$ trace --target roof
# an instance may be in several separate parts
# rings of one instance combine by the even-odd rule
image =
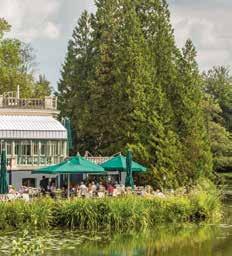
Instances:
[[[67,132],[63,125],[57,120],[49,116],[12,116],[2,115],[0,118],[0,139],[67,139]]]
[[[90,173],[94,174],[103,173],[105,172],[104,168],[91,162],[83,157],[79,156],[73,156],[60,163],[55,165],[51,165],[46,167],[40,168],[32,172],[34,174],[42,173],[45,174],[63,174],[67,173],[71,174],[82,173]]]
[[[100,164],[104,169],[109,170],[115,170],[122,171],[122,172],[127,170],[126,157],[122,155],[118,155],[101,164]],[[132,161],[132,172],[145,172],[147,170],[146,167],[145,167],[134,161]]]

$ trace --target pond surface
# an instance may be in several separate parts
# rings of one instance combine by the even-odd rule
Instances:
[[[47,232],[31,232],[24,234],[24,238],[20,240],[23,235],[23,231],[1,233],[0,240],[0,256],[11,255],[12,245],[13,239],[30,247],[30,243],[34,243],[34,241],[39,241],[39,243],[45,250],[47,256],[103,256],[138,256],[142,255],[151,256],[156,255],[167,256],[165,255],[174,256],[186,255],[191,256],[208,256],[212,255],[219,256],[232,256],[232,202],[225,204],[225,212],[223,220],[220,224],[187,224],[180,226],[174,225],[161,227],[157,229],[142,232],[114,233],[88,233],[66,230],[54,230]]]

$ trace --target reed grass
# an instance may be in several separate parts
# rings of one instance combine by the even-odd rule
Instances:
[[[197,186],[187,195],[169,196],[165,198],[160,198],[154,197],[150,198],[135,196],[128,196],[116,198],[90,199],[84,199],[78,198],[70,200],[54,200],[47,198],[34,200],[30,202],[19,201],[7,202],[0,202],[0,229],[5,229],[10,227],[17,228],[25,226],[41,229],[55,227],[67,227],[85,230],[99,230],[104,229],[121,230],[140,229],[151,228],[160,224],[167,223],[179,223],[206,220],[214,220],[220,218],[221,210],[221,205],[218,192],[214,186],[208,182],[203,183]]]

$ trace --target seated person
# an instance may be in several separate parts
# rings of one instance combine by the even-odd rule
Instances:
[[[110,184],[112,183],[108,184],[107,191],[109,196],[113,196],[114,188],[112,184]]]
[[[50,195],[52,198],[55,198],[56,194],[55,195],[56,189],[56,187],[54,182],[52,183],[51,184],[49,189]]]
[[[97,190],[98,197],[104,197],[105,193],[105,188],[102,183],[101,181],[99,184],[98,192]]]
[[[17,193],[13,186],[11,185],[9,185],[9,194],[17,194]]]

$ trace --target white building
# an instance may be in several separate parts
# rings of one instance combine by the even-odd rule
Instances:
[[[4,147],[7,153],[9,177],[9,183],[18,188],[22,185],[33,186],[38,187],[42,175],[32,175],[31,171],[40,167],[61,162],[67,155],[67,132],[63,125],[56,119],[59,113],[57,110],[57,101],[56,97],[50,96],[43,99],[21,99],[19,96],[19,89],[18,92],[5,93],[4,95],[0,95],[0,152]]]

